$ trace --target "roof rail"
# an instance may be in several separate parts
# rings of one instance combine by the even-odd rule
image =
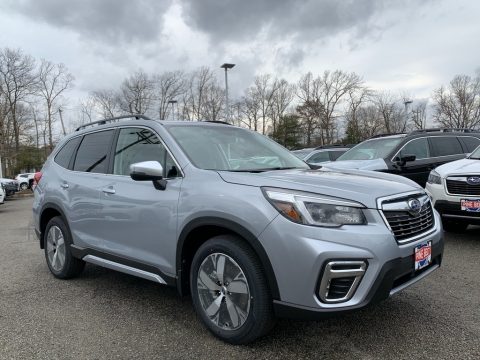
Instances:
[[[204,120],[200,122],[215,123],[227,125],[233,125],[229,123],[224,121],[216,121]]]
[[[468,133],[479,132],[479,130],[464,128],[428,128],[426,129],[420,129],[410,132],[410,134],[422,133],[433,132],[461,132]]]
[[[127,115],[109,118],[104,119],[92,122],[78,127],[75,131],[83,130],[84,129],[91,126],[95,126],[98,125],[98,126],[107,124],[108,123],[115,122],[119,121],[123,119],[136,118],[134,119],[152,120],[152,119],[144,115],[140,114],[134,114],[130,115]]]
[[[315,150],[325,149],[334,148],[343,148],[352,147],[352,145],[335,144],[332,144],[328,145],[324,145],[315,147]]]
[[[407,133],[403,132],[398,132],[400,133],[383,133],[374,135],[369,138],[370,139],[378,138],[383,137],[391,136],[396,135],[404,135]]]

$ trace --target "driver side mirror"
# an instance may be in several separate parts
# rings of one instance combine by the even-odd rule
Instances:
[[[145,161],[143,162],[135,163],[130,165],[130,176],[133,180],[138,181],[152,181],[154,186],[158,190],[165,190],[167,181],[163,179],[163,168],[161,164],[157,161]]]
[[[406,154],[408,155],[398,156],[393,160],[400,166],[405,166],[407,162],[412,162],[416,160],[416,155],[414,155]]]

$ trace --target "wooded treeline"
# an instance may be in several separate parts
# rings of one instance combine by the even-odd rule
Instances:
[[[20,50],[5,48],[0,50],[0,155],[3,160],[3,170],[11,175],[20,170],[40,166],[59,138],[77,126],[103,118],[131,114],[143,114],[159,119],[194,121],[202,120],[225,121],[268,135],[289,148],[305,147],[342,142],[356,143],[379,133],[398,133],[425,127],[428,110],[438,126],[460,128],[480,128],[480,76],[456,75],[450,83],[435,90],[427,104],[428,99],[416,99],[411,95],[371,89],[359,74],[339,70],[325,71],[321,74],[306,73],[293,83],[271,74],[263,74],[256,76],[240,98],[230,98],[230,115],[227,119],[222,69],[202,67],[190,72],[180,70],[155,73],[149,73],[139,70],[126,77],[118,88],[92,89],[88,96],[76,104],[68,100],[66,93],[72,88],[74,77],[63,64],[56,64],[43,59],[38,60]],[[74,119],[65,125],[62,120],[62,110],[69,113],[68,119]],[[229,76],[236,76],[233,68]]]

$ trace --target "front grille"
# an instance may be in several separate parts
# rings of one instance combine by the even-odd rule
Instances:
[[[464,178],[455,180],[451,179],[446,179],[447,189],[449,194],[460,195],[467,195],[480,196],[480,184],[476,185],[472,185],[467,183],[466,180],[467,177]]]
[[[423,205],[419,213],[415,215],[411,212],[407,210],[396,211],[388,210],[383,210],[384,215],[398,243],[406,243],[409,239],[421,234],[433,228],[434,224],[434,219],[432,207],[430,202],[428,199]],[[403,205],[404,201],[398,203]],[[388,205],[393,205],[396,203],[391,203]],[[392,206],[388,207],[392,209]]]

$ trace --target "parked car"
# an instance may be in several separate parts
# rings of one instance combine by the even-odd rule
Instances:
[[[18,190],[18,183],[16,180],[12,179],[4,178],[0,178],[0,183],[2,184],[6,194],[8,196],[14,195]]]
[[[475,132],[471,130],[449,129],[430,129],[414,131],[408,134],[384,135],[376,136],[357,145],[342,155],[334,162],[321,165],[337,169],[349,169],[372,170],[405,176],[424,187],[426,183],[431,170],[446,163],[464,158],[480,144],[480,132]]]
[[[35,229],[49,269],[56,278],[65,279],[77,276],[88,262],[175,287],[181,295],[191,294],[194,309],[208,330],[221,339],[236,344],[249,342],[267,333],[273,325],[275,317],[314,318],[357,309],[386,298],[424,278],[440,266],[443,252],[443,233],[439,217],[424,190],[409,179],[389,174],[342,170],[315,170],[273,141],[253,131],[220,123],[154,121],[138,114],[137,119],[125,117],[104,120],[83,126],[62,141],[48,158],[38,178],[33,207]]]
[[[465,159],[460,160],[448,163],[437,168],[430,173],[426,187],[426,191],[431,197],[435,208],[440,214],[443,222],[443,226],[446,231],[450,231],[457,232],[465,230],[469,224],[480,224],[480,146],[475,150]]]
[[[319,165],[326,162],[335,161],[350,148],[342,145],[331,145],[329,146],[322,146],[316,148],[312,151],[305,157],[303,159],[306,163],[315,165]]]
[[[18,183],[18,186],[19,190],[26,190],[30,188],[31,188],[32,185],[34,180],[34,173],[21,173],[23,174],[18,174],[15,179]]]
[[[2,184],[0,184],[0,204],[4,204],[4,201],[6,196],[5,191]]]
[[[316,148],[304,148],[302,149],[292,150],[291,152],[300,159],[302,160],[314,150]]]

